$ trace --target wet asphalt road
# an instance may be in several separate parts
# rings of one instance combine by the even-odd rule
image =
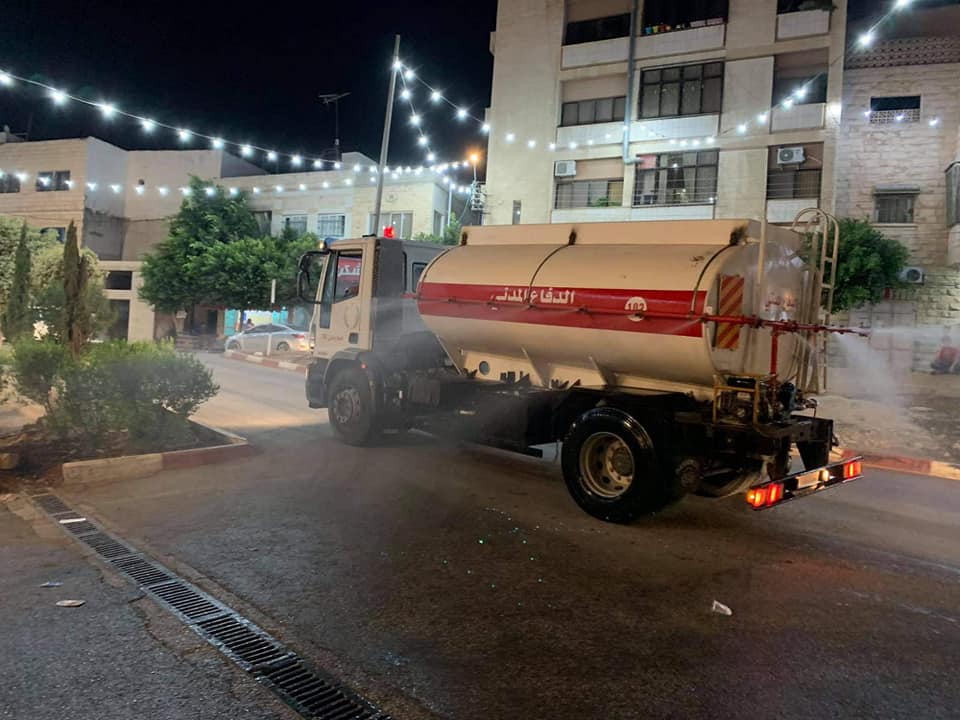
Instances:
[[[72,492],[70,497],[125,537],[200,575],[197,582],[229,596],[282,639],[367,694],[400,719],[422,718],[955,718],[960,700],[960,482],[875,472],[862,481],[770,512],[752,513],[740,498],[713,501],[692,497],[659,515],[627,527],[603,524],[583,514],[567,496],[556,464],[413,437],[371,450],[342,446],[329,435],[325,414],[304,407],[301,376],[204,355],[224,390],[201,414],[205,420],[250,436],[264,451],[252,459]],[[734,610],[729,617],[710,612],[715,599]]]

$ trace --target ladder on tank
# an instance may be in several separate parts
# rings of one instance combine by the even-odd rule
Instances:
[[[795,218],[791,230],[801,233],[809,244],[810,260],[815,262],[805,301],[804,322],[812,324],[832,325],[840,236],[838,221],[834,216],[818,208],[808,208],[799,212]],[[815,394],[825,392],[827,388],[827,353],[828,333],[807,332],[803,335],[804,342],[800,352],[797,387],[805,392]]]

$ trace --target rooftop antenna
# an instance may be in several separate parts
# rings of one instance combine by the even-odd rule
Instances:
[[[340,146],[339,125],[339,101],[352,93],[348,92],[345,93],[340,93],[320,94],[319,97],[326,107],[333,104],[335,116],[335,135],[334,148],[337,162],[343,159]]]

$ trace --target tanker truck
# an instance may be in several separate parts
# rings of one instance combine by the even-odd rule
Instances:
[[[748,220],[682,221],[466,227],[458,246],[447,247],[372,236],[327,242],[302,257],[297,280],[301,299],[315,305],[312,326],[315,345],[305,381],[309,407],[327,409],[335,436],[353,446],[373,443],[382,435],[411,429],[540,457],[542,446],[559,443],[562,472],[568,491],[583,510],[603,520],[623,523],[653,512],[691,492],[720,497],[743,490],[754,509],[766,509],[861,477],[860,458],[831,463],[830,452],[835,440],[832,420],[801,412],[816,406],[806,391],[820,333],[854,331],[818,324],[822,277],[801,258],[798,233]]]

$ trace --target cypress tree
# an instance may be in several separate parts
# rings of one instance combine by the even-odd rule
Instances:
[[[27,241],[27,226],[25,222],[22,227],[20,236],[15,253],[14,272],[6,306],[3,315],[3,329],[5,337],[11,341],[30,334],[32,329],[32,310],[30,300],[30,288],[31,256]]]

